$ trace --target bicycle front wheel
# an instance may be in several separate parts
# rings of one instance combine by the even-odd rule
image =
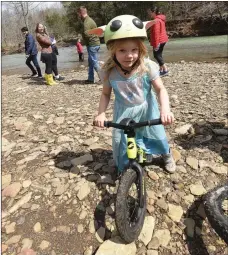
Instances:
[[[144,207],[140,208],[139,203],[139,181],[137,177],[137,173],[132,169],[127,169],[124,173],[121,179],[119,187],[117,192],[116,205],[116,226],[122,239],[126,241],[124,242],[131,243],[137,239],[142,229],[144,222],[146,211],[146,188],[144,183],[143,187],[144,194],[143,201],[143,206]],[[144,176],[142,181],[144,182]]]
[[[228,244],[228,212],[226,207],[228,207],[227,202],[228,204],[228,184],[226,184],[221,186],[217,187],[209,192],[209,193],[205,195],[204,202],[205,213],[206,213],[209,222],[218,235]]]

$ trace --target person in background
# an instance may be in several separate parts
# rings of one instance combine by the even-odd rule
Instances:
[[[153,26],[151,26],[150,35],[150,43],[153,48],[153,53],[154,57],[157,61],[160,67],[160,76],[164,76],[168,74],[168,69],[165,63],[162,55],[165,44],[168,42],[168,36],[166,30],[165,21],[166,23],[166,16],[162,14],[161,13],[158,7],[154,7],[152,8],[147,10],[148,15],[152,18],[155,22]]]
[[[79,56],[79,61],[82,62],[84,61],[84,59],[83,46],[82,46],[80,38],[78,38],[76,42],[77,51]]]
[[[52,51],[52,70],[55,76],[53,76],[54,80],[56,80],[60,81],[65,79],[65,78],[59,75],[57,65],[57,55],[59,55],[58,49],[56,45],[56,40],[54,36],[52,36],[54,35],[50,36]]]
[[[44,64],[45,62],[45,78],[47,85],[53,85],[58,84],[53,80],[52,69],[52,46],[51,48],[52,43],[49,37],[43,24],[39,23],[37,23],[35,33],[36,31],[36,38],[41,47],[41,60]]]
[[[32,75],[30,76],[35,77],[42,78],[42,75],[40,67],[37,60],[37,56],[38,52],[35,40],[32,35],[28,32],[28,28],[27,27],[23,27],[21,30],[21,31],[25,36],[25,48],[26,60],[26,64],[30,69],[32,71]],[[35,69],[32,64],[31,65],[31,61],[32,61],[35,67]]]
[[[98,59],[98,52],[100,48],[100,40],[98,36],[97,35],[89,34],[85,31],[93,29],[98,27],[97,26],[94,20],[87,14],[87,10],[86,7],[82,6],[77,9],[78,16],[83,22],[83,31],[82,36],[84,41],[87,48],[88,56],[88,62],[89,66],[88,73],[88,79],[84,82],[87,84],[94,84],[94,70],[98,73],[99,68]]]

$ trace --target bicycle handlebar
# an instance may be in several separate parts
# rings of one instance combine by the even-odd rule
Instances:
[[[155,119],[142,122],[135,123],[131,123],[129,126],[129,127],[135,129],[133,128],[138,128],[146,126],[157,125],[161,125],[162,123],[160,117],[159,119]],[[127,125],[120,124],[111,122],[112,121],[105,121],[104,124],[105,127],[110,128],[108,127],[113,127],[119,129],[126,129]]]

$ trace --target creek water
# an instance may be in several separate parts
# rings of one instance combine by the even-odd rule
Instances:
[[[165,62],[178,62],[182,60],[189,62],[189,61],[200,62],[206,61],[207,62],[227,62],[228,58],[228,35],[218,36],[196,37],[170,39],[164,48],[163,55]],[[75,70],[79,68],[81,64],[87,65],[87,52],[84,46],[85,62],[78,62],[78,56],[75,45],[69,47],[65,47],[59,48],[58,65],[59,72],[61,73],[61,70]],[[25,53],[20,53],[22,54],[17,54],[2,56],[2,74],[29,73],[30,71],[25,64]],[[106,45],[102,43],[99,53],[99,60],[104,61],[107,57],[107,52]],[[153,56],[152,48],[147,41],[146,45],[148,49],[150,58],[154,61]],[[44,73],[44,64],[40,62],[41,69]],[[38,61],[40,58],[40,53],[38,53]]]

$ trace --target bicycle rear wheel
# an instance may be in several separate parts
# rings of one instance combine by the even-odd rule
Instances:
[[[218,235],[228,244],[228,216],[223,208],[224,206],[224,202],[225,200],[228,204],[228,184],[226,184],[215,188],[205,195],[204,202],[205,213],[206,213],[209,222]]]
[[[143,206],[144,207],[140,208],[139,203],[139,181],[137,177],[137,173],[132,169],[127,169],[124,173],[121,179],[117,194],[116,203],[116,225],[120,235],[122,239],[129,243],[135,241],[138,237],[142,229],[145,217],[146,211],[146,188],[144,183],[143,187],[144,193]]]

